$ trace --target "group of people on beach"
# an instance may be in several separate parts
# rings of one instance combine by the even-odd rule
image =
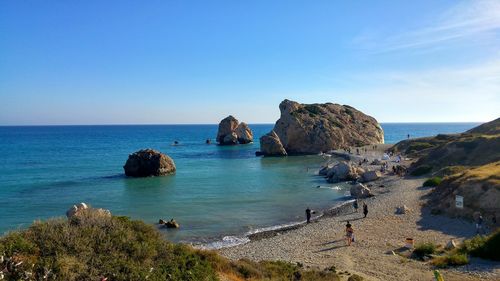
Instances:
[[[347,245],[350,246],[352,242],[354,242],[355,241],[354,230],[350,221],[347,221],[345,228],[345,236]],[[363,210],[364,217],[365,219],[368,213],[368,206],[364,201],[362,206]],[[357,199],[353,202],[353,206],[355,210],[355,212],[358,212],[359,204]]]
[[[345,229],[345,232],[346,242],[348,246],[352,245],[350,244],[355,241],[354,234],[354,230],[351,223],[347,221]],[[305,211],[306,215],[306,223],[310,223],[311,221],[311,214],[315,212],[308,207]],[[368,213],[368,206],[364,201],[362,204],[364,218],[366,218]],[[353,202],[353,205],[355,212],[358,212],[359,207],[359,203],[357,199]]]

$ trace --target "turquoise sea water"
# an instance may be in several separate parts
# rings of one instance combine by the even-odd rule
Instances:
[[[344,200],[345,186],[326,184],[324,180],[314,175],[323,160],[320,156],[301,156],[281,158],[267,158],[255,157],[255,153],[259,148],[258,142],[253,144],[225,147],[204,144],[207,138],[215,139],[217,125],[142,125],[138,126],[72,126],[0,127],[0,233],[28,226],[33,220],[65,215],[66,210],[75,203],[86,202],[95,207],[110,209],[113,214],[124,215],[154,223],[160,218],[168,219],[175,218],[182,226],[180,230],[163,231],[168,239],[178,242],[207,242],[218,241],[225,236],[237,236],[266,227],[302,220],[305,208],[322,209]],[[170,155],[176,163],[177,173],[171,176],[151,178],[124,178],[122,167],[130,153],[143,148],[154,148]],[[386,143],[394,143],[405,138],[408,133],[413,137],[462,132],[477,125],[477,123],[454,123],[404,124],[383,124]],[[250,125],[256,139],[270,130],[273,124],[260,125]],[[179,140],[180,146],[171,146],[174,140]]]

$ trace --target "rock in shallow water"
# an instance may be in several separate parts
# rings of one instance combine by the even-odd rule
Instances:
[[[144,149],[129,155],[129,157],[126,163],[123,168],[126,176],[137,177],[160,176],[171,174],[176,172],[176,167],[174,161],[168,156],[158,151],[151,149]]]
[[[279,138],[275,132],[273,131],[272,131],[267,134],[261,137],[260,140],[260,146],[261,148],[260,155],[279,156],[284,156],[288,155],[282,144]]]
[[[251,130],[246,123],[242,122],[241,123],[234,117],[230,115],[224,119],[219,123],[218,131],[216,141],[221,145],[234,145],[239,143],[241,144],[245,144],[253,142],[253,134]]]
[[[384,142],[383,130],[375,119],[349,106],[330,103],[320,104],[300,104],[296,102],[288,100],[284,100],[280,105],[281,117],[276,123],[273,130],[276,134],[287,154],[315,154],[341,148],[371,144],[376,144]],[[274,143],[264,142],[261,141],[261,152],[271,151],[267,145],[274,145]],[[286,155],[279,151],[278,155]]]

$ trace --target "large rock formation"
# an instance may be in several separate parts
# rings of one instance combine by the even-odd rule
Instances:
[[[171,174],[176,171],[176,167],[172,159],[168,156],[155,150],[151,149],[144,149],[129,155],[128,159],[123,167],[125,172],[125,176],[137,177],[160,176]]]
[[[260,138],[260,143],[261,149],[260,153],[264,155],[280,156],[284,156],[288,155],[282,144],[277,134],[273,130]]]
[[[284,100],[280,105],[281,117],[276,123],[273,129],[287,154],[315,154],[341,148],[371,144],[376,144],[384,142],[383,130],[375,119],[349,106],[330,103],[322,104],[300,104],[296,102],[288,100]],[[261,142],[261,152],[265,155],[274,155],[266,152],[271,150],[267,147],[269,142]]]
[[[234,145],[239,143],[241,144],[245,144],[253,142],[253,134],[251,130],[246,123],[242,122],[240,124],[237,119],[230,115],[221,121],[219,124],[216,140],[220,145]]]

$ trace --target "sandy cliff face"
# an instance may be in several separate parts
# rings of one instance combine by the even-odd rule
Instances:
[[[349,106],[330,103],[320,104],[302,104],[288,100],[284,100],[280,105],[281,117],[276,123],[273,130],[277,135],[287,154],[313,154],[346,147],[383,143],[384,139],[383,131],[377,121],[377,120]],[[261,140],[261,150],[265,156],[270,149]]]

